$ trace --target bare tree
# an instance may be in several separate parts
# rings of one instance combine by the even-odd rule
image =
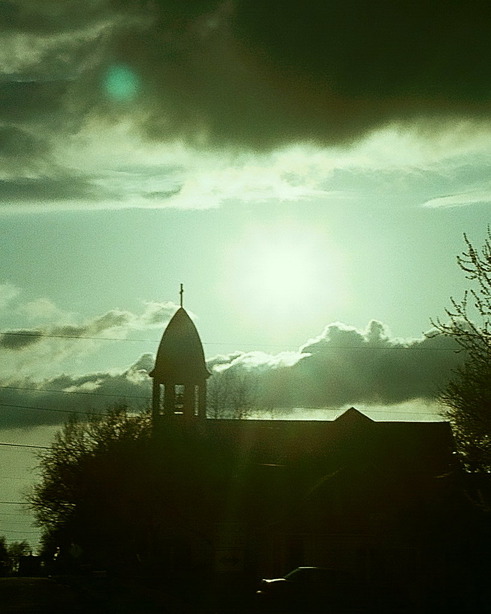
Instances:
[[[228,386],[228,380],[222,374],[215,371],[207,384],[207,416],[213,418],[218,419],[227,417],[228,407],[228,399],[229,395]]]
[[[250,415],[257,401],[257,383],[256,379],[252,374],[245,372],[239,372],[230,368],[220,372],[215,371],[208,384],[207,403],[208,415],[213,418],[221,418],[244,419]]]
[[[479,250],[474,247],[466,235],[464,237],[467,248],[457,260],[460,267],[471,284],[460,302],[451,298],[451,307],[445,310],[449,321],[443,322],[439,319],[432,323],[438,332],[454,339],[465,354],[463,364],[454,371],[452,379],[443,390],[439,397],[444,406],[444,414],[452,424],[459,449],[468,468],[474,471],[489,471],[491,467],[491,232],[489,228],[483,247]]]

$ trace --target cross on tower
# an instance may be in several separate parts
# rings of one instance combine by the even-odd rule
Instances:
[[[183,296],[184,292],[183,288],[183,284],[181,282],[180,287],[180,292],[179,290],[180,298],[180,306],[182,309],[183,305]]]

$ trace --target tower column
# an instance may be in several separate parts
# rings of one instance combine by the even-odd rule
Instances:
[[[152,389],[152,417],[154,424],[160,415],[161,411],[161,384],[154,378]]]

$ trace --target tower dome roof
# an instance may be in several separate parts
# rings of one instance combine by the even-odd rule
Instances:
[[[203,347],[198,332],[193,322],[183,307],[180,307],[169,322],[163,334],[157,353],[154,369],[149,375],[161,383],[172,383],[199,382],[211,375],[206,368]]]

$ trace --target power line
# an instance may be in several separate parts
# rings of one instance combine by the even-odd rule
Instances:
[[[27,444],[20,444],[12,443],[0,442],[0,446],[11,447],[23,448],[42,449],[50,449],[50,447],[46,446],[33,445]]]
[[[58,412],[86,415],[91,415],[90,413],[76,410],[69,410],[50,408],[45,408],[34,406],[28,406],[8,404],[0,403],[0,407],[9,407],[32,410]],[[398,410],[384,409],[367,409],[366,413],[381,413],[385,414],[390,413],[400,415],[418,415],[421,413],[427,414],[433,412],[396,411]],[[346,410],[323,408],[310,408],[300,408],[305,412],[309,414],[313,412],[342,412]],[[279,413],[283,410],[279,407]],[[209,418],[210,420],[214,420],[214,418]],[[278,419],[272,418],[273,421]],[[103,416],[103,414],[95,414],[99,415]],[[294,411],[296,407],[291,410]],[[263,411],[269,411],[268,409]],[[258,420],[262,420],[260,417]]]
[[[29,534],[39,534],[40,530],[39,531],[33,530],[35,531],[24,531],[16,530],[2,529],[2,533],[15,534],[22,534],[20,535]]]
[[[82,411],[63,409],[38,407],[21,405],[0,403],[0,407],[10,407],[20,409],[28,409],[40,411],[60,412],[65,413],[69,413],[80,414],[87,413]]]
[[[158,344],[161,340],[147,339],[139,339],[123,337],[116,338],[114,337],[102,337],[79,335],[64,335],[48,334],[41,331],[37,332],[19,331],[0,331],[0,336],[15,336],[30,337],[38,339],[43,338],[71,339],[86,340],[109,341],[137,342]],[[325,349],[331,349],[336,350],[340,349],[359,350],[386,350],[447,351],[456,352],[460,348],[446,348],[403,346],[380,347],[364,345],[366,346],[330,346]],[[262,343],[256,344],[247,344],[241,343],[242,346],[249,347],[284,347],[284,345],[276,344],[266,344]],[[204,341],[202,345],[233,345],[235,342],[226,341],[214,342]]]
[[[116,338],[110,337],[98,337],[82,335],[66,335],[48,334],[41,331],[0,331],[0,336],[13,336],[30,337],[35,339],[46,338],[72,339],[87,340],[116,341],[143,342],[150,343],[159,343],[159,340],[141,339],[134,339],[123,337]]]
[[[49,392],[49,393],[72,394],[84,395],[99,396],[139,399],[145,399],[147,400],[151,397],[145,397],[138,395],[127,395],[120,393],[105,393],[97,392],[81,391],[77,391],[54,389],[44,389],[24,387],[14,386],[1,386],[0,384],[0,389],[18,390],[22,390],[34,392],[44,393]]]
[[[0,504],[13,505],[28,505],[28,503],[27,502],[11,501],[0,501]]]
[[[81,415],[88,416],[103,416],[103,413],[95,412],[90,412],[78,410],[63,409],[57,408],[50,408],[34,406],[29,406],[21,405],[6,403],[0,403],[0,407],[9,407],[19,409],[23,409],[40,411],[44,411],[62,413],[68,413]],[[134,412],[130,412],[131,415]]]
[[[30,406],[21,405],[6,403],[0,403],[0,407],[10,407],[20,409],[66,413],[70,413],[88,416],[93,415],[89,412],[76,410]],[[398,415],[419,415],[419,412],[409,411],[403,411],[380,409],[370,409],[365,410],[369,413],[395,413]],[[345,411],[340,409],[322,408],[299,408],[307,413],[328,411],[331,412],[340,412]],[[127,397],[130,398],[136,398],[148,400],[150,399],[147,397]],[[24,390],[31,390],[28,388],[21,388]],[[279,408],[280,413],[283,408]],[[94,415],[104,415],[98,413]],[[424,413],[433,413],[431,412],[421,412]],[[292,408],[293,411],[298,408]]]

